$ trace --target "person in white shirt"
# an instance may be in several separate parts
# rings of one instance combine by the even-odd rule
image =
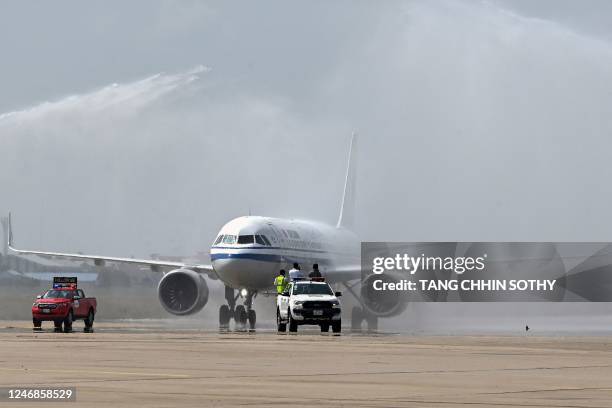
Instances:
[[[298,263],[293,263],[293,268],[289,271],[289,275],[290,281],[300,280],[301,279],[305,279],[305,274],[302,272]]]

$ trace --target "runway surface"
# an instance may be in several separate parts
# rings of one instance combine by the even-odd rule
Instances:
[[[169,329],[160,323],[134,322],[110,322],[97,324],[95,333],[54,333],[48,328],[42,332],[32,332],[30,321],[1,321],[0,326],[0,386],[73,386],[77,388],[77,402],[62,404],[71,407],[118,407],[129,406],[152,407],[253,406],[448,407],[470,406],[503,407],[612,407],[612,337],[448,336],[410,336],[387,334],[360,335],[347,333],[337,336],[310,331],[280,335],[272,331],[222,333],[185,328]],[[22,407],[38,405],[22,402],[12,405]]]

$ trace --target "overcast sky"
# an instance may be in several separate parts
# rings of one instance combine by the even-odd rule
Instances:
[[[345,47],[356,47],[367,38],[372,28],[384,23],[387,14],[398,14],[421,2],[326,1],[302,2],[266,1],[255,4],[251,2],[160,1],[102,1],[85,4],[77,0],[52,2],[13,1],[0,4],[0,43],[3,51],[0,81],[0,111],[5,112],[107,84],[134,79],[160,71],[184,69],[202,63],[213,66],[219,75],[228,80],[243,79],[250,86],[271,86],[283,94],[308,87],[299,83],[318,79],[334,68],[340,55],[346,52]],[[579,33],[610,41],[612,37],[612,3],[606,0],[492,0],[464,2],[476,8],[499,7],[518,13],[522,16],[550,20]]]
[[[188,254],[206,248],[224,221],[246,213],[311,218],[334,223],[337,216],[350,131],[360,132],[358,216],[363,239],[396,240],[611,240],[612,166],[609,159],[612,141],[612,3],[607,1],[462,1],[177,2],[148,0],[125,2],[0,2],[0,147],[0,212],[15,212],[16,237],[22,245],[123,255],[147,255],[152,252]]]

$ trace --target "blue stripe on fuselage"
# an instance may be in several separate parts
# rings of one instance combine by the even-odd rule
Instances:
[[[300,262],[309,261],[313,259],[312,257],[304,257],[291,255],[287,256],[283,256],[276,254],[264,254],[243,252],[241,253],[220,253],[210,254],[211,262],[219,260],[243,259],[254,260],[263,262],[284,263],[289,264],[295,262]],[[329,263],[329,259],[318,259],[317,261],[321,266]]]
[[[234,250],[239,249],[260,250],[269,250],[274,249],[274,250],[297,251],[304,252],[321,253],[327,253],[330,251],[312,249],[296,248],[284,247],[280,247],[260,246],[262,247],[250,246],[245,248],[244,246],[212,246],[211,249],[230,249]]]
[[[281,262],[281,256],[276,254],[264,254],[248,253],[244,252],[242,253],[215,253],[210,255],[212,261],[220,260],[225,259],[248,259],[267,262]]]

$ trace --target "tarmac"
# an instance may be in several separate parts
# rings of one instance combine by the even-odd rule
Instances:
[[[297,334],[278,334],[271,329],[252,332],[220,332],[185,328],[175,329],[146,323],[128,322],[97,323],[95,333],[53,333],[48,326],[41,332],[33,332],[28,321],[0,321],[0,387],[77,387],[77,401],[61,403],[0,402],[0,406],[135,407],[281,406],[420,407],[510,407],[612,407],[612,337],[453,336],[414,336],[387,334],[324,334],[301,328]],[[80,322],[75,324],[75,330],[80,330]]]

